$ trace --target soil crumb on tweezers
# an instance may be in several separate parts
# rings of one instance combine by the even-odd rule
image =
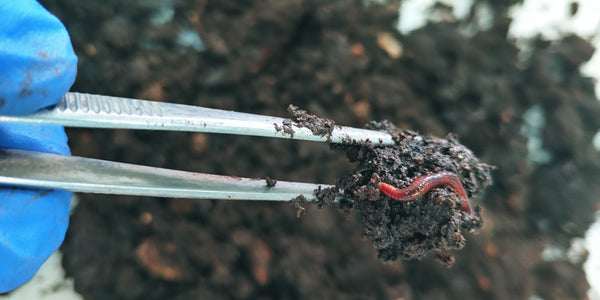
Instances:
[[[315,135],[328,138],[326,139],[331,142],[331,136],[335,126],[335,122],[332,120],[318,117],[296,106],[290,104],[287,109],[287,110],[291,117],[291,120],[284,120],[281,125],[274,124],[276,131],[282,131],[292,137],[295,133],[292,127],[292,124],[298,127],[308,128]],[[295,124],[292,123],[293,120]]]
[[[273,187],[277,184],[277,180],[269,177],[270,176],[266,176],[265,180],[266,182],[267,187]]]

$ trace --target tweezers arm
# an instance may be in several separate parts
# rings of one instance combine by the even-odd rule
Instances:
[[[179,171],[86,158],[10,149],[0,149],[0,186],[36,188],[63,189],[77,192],[150,196],[184,198],[212,199],[251,200],[288,201],[302,195],[309,200],[315,200],[314,191],[320,187],[327,188],[332,186],[304,183],[278,181],[274,187],[267,187],[265,179],[254,179]]]
[[[81,93],[67,93],[56,107],[25,116],[0,116],[0,122],[13,122],[51,124],[75,127],[112,128],[186,131],[245,135],[339,143],[359,142],[369,140],[376,145],[395,145],[391,136],[385,132],[338,126],[333,131],[329,141],[327,137],[314,135],[309,129],[297,126],[292,122],[293,135],[280,130],[286,119],[275,117],[177,104]]]

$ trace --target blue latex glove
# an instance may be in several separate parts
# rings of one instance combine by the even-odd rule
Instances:
[[[77,62],[67,31],[60,21],[34,0],[19,0],[17,1],[0,1],[0,114],[6,115],[31,113],[41,108],[55,104],[74,82]],[[9,291],[28,281],[45,261],[62,244],[68,224],[70,199],[73,193],[65,191],[0,188],[0,293]],[[70,155],[64,128],[58,126],[28,125],[0,123],[0,148],[24,149]]]

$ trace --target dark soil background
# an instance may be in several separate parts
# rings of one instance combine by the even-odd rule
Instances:
[[[450,20],[428,25],[406,36],[396,32],[397,4],[363,4],[371,1],[325,1],[303,0],[277,1],[115,1],[43,0],[43,4],[66,24],[80,60],[74,91],[150,99],[286,117],[286,106],[292,104],[342,125],[362,127],[367,121],[388,119],[400,128],[443,137],[452,132],[484,162],[498,167],[493,173],[494,185],[470,201],[483,207],[484,225],[478,235],[466,234],[466,247],[453,254],[457,260],[450,270],[432,257],[382,265],[371,245],[363,236],[359,217],[352,212],[347,220],[339,210],[307,206],[306,214],[298,219],[291,204],[229,201],[201,201],[81,194],[64,246],[64,267],[86,299],[231,299],[525,299],[535,294],[546,299],[583,299],[588,288],[580,261],[574,264],[564,260],[545,261],[540,254],[547,245],[567,248],[572,238],[581,237],[592,221],[599,192],[600,158],[590,142],[600,125],[600,110],[591,80],[580,75],[579,68],[595,52],[588,42],[573,35],[556,42],[533,41],[530,55],[523,59],[506,32],[511,21],[504,16],[510,1],[478,1],[495,7],[494,27],[472,35],[461,34],[464,24]],[[341,151],[330,151],[327,144],[211,134],[117,130],[68,129],[72,154],[167,168],[231,175],[333,184],[354,168]],[[553,154],[551,162],[529,163],[526,137],[522,135],[524,113],[533,106],[545,112],[545,125],[542,130],[543,147]],[[202,52],[179,44],[176,36],[187,28],[200,34],[206,48]],[[150,23],[163,6],[174,7],[174,19],[160,26]],[[394,40],[402,45],[402,52],[393,51]]]

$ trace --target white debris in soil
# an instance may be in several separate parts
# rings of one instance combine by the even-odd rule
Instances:
[[[558,260],[567,261],[572,264],[577,264],[582,262],[585,258],[587,253],[586,244],[586,240],[582,238],[573,238],[571,242],[569,249],[565,249],[559,246],[551,244],[546,245],[546,246],[542,252],[542,259],[549,262]]]
[[[172,21],[175,14],[175,9],[171,6],[165,6],[167,5],[160,7],[155,13],[151,15],[150,20],[151,24],[159,27],[164,25]]]
[[[407,34],[426,25],[430,21],[435,21],[464,19],[469,13],[473,4],[473,0],[452,1],[448,0],[404,0],[401,4],[397,28],[402,34]],[[436,3],[447,6],[450,10],[447,15],[440,10],[434,10]]]
[[[491,7],[486,3],[482,2],[473,7],[473,0],[462,0],[458,1],[444,0],[404,0],[401,4],[398,21],[397,28],[402,34],[407,34],[424,26],[429,22],[454,21],[466,20],[473,9],[472,19],[468,22],[463,22],[460,28],[462,33],[468,36],[471,36],[480,31],[488,29],[493,25],[493,16]]]
[[[585,245],[588,251],[588,257],[584,265],[584,269],[587,275],[587,279],[591,287],[590,291],[588,293],[588,298],[591,300],[596,300],[600,299],[600,216],[597,216],[596,221],[589,229],[586,234]]]
[[[510,35],[520,38],[531,38],[540,35],[547,39],[554,40],[571,33],[575,33],[584,38],[593,37],[597,32],[600,19],[600,1],[594,0],[580,0],[576,1],[568,0],[525,0],[522,5],[517,5],[510,9],[509,13],[513,18],[510,30]],[[578,8],[575,14],[571,15],[571,7],[572,3],[578,3]]]
[[[543,107],[536,104],[528,109],[523,116],[523,124],[521,130],[521,134],[527,138],[527,144],[528,154],[527,161],[533,165],[547,163],[551,161],[552,157],[552,153],[543,148],[543,131],[545,124],[545,113]]]
[[[206,47],[198,33],[194,29],[188,28],[179,32],[176,39],[176,43],[180,46],[184,48],[192,48],[198,52],[206,51]]]
[[[595,149],[600,151],[600,131],[598,131],[593,138],[593,144],[595,148]]]

